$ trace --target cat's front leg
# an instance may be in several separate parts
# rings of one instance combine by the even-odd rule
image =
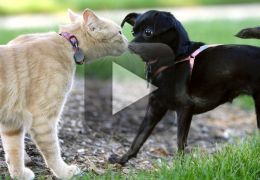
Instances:
[[[5,152],[5,156],[8,167],[10,174],[13,179],[25,180],[29,180],[34,179],[34,174],[30,169],[25,167],[24,162],[24,136],[25,132],[24,132],[23,128],[17,128],[11,129],[13,128],[7,128],[2,125],[1,126],[1,135],[3,147]]]
[[[30,133],[32,137],[36,143],[44,158],[47,165],[58,178],[67,179],[69,179],[75,175],[76,175],[80,174],[80,170],[77,166],[73,165],[68,165],[63,161],[61,156],[60,151],[59,143],[57,133],[57,120],[46,120],[45,118],[39,119],[35,120],[31,129]]]

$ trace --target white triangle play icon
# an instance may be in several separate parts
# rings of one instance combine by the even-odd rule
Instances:
[[[159,89],[157,87],[152,85],[153,84],[149,84],[149,87],[147,87],[147,81],[134,74],[121,66],[115,63],[113,63],[113,68],[112,89],[112,110],[113,115],[118,112],[139,100],[157,89]]]

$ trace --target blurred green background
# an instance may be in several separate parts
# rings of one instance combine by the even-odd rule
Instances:
[[[251,27],[255,26],[260,23],[258,19],[244,19],[242,20],[225,20],[203,21],[193,21],[183,22],[184,26],[188,33],[192,41],[200,41],[204,42],[208,44],[248,44],[253,45],[260,46],[260,41],[254,39],[250,40],[240,39],[234,36],[239,30],[245,27]],[[77,66],[77,75],[83,75],[85,70],[85,74],[90,78],[106,79],[111,77],[112,69],[112,62],[115,62],[125,67],[131,71],[144,78],[144,64],[141,59],[137,56],[126,52],[123,56],[117,57],[107,57],[90,62],[84,66]],[[58,31],[58,26],[54,27],[39,28],[25,29],[6,29],[0,28],[0,44],[4,44],[21,34],[32,33],[37,32]],[[133,37],[131,33],[131,28],[127,23],[122,31],[127,37],[130,42]]]
[[[0,0],[0,14],[3,15],[22,13],[28,13],[51,12],[62,11],[65,9],[70,8],[76,10],[81,10],[86,8],[86,7],[97,10],[104,9],[127,9],[142,8],[165,7],[187,6],[202,5],[228,4],[247,3],[255,3],[260,1],[258,0]]]
[[[185,0],[187,1],[179,0],[72,0],[0,0],[0,17],[3,17],[11,15],[18,15],[24,13],[28,14],[33,13],[65,12],[68,7],[74,10],[79,11],[87,7],[96,10],[128,9],[141,8],[180,7],[189,6],[222,4],[249,3],[259,2],[259,0]],[[203,21],[188,21],[183,23],[192,41],[201,41],[210,44],[248,44],[260,46],[260,40],[245,40],[239,39],[234,36],[240,29],[247,27],[259,26],[259,19],[245,19],[241,20],[225,20]],[[100,59],[82,66],[77,66],[77,75],[81,76],[85,74],[87,78],[98,79],[104,80],[110,78],[112,73],[112,61],[116,62],[129,70],[142,77],[144,77],[144,64],[138,56],[128,53],[127,53],[119,57],[108,57]],[[0,28],[0,44],[4,44],[21,34],[37,32],[56,31],[58,30],[58,25],[52,27],[21,29],[12,29]],[[243,97],[236,100],[236,103],[247,108],[252,108],[254,104],[251,98]],[[131,34],[131,27],[127,24],[122,30],[129,40],[133,38]]]

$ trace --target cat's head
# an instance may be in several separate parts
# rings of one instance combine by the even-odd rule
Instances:
[[[85,9],[81,16],[75,13],[68,9],[68,14],[71,21],[71,25],[67,26],[72,32],[70,33],[75,33],[79,41],[79,46],[84,52],[87,60],[90,60],[106,56],[118,56],[122,54],[127,50],[128,42],[126,38],[122,33],[121,27],[112,21],[104,18],[98,17],[94,12],[89,9]]]

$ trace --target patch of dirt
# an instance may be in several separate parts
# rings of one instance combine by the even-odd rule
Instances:
[[[62,119],[60,122],[59,135],[62,152],[62,156],[66,162],[76,164],[84,171],[93,171],[99,174],[103,174],[108,167],[113,167],[112,165],[108,165],[107,160],[112,153],[123,155],[128,149],[133,139],[144,116],[147,98],[145,98],[119,113],[114,116],[111,115],[111,93],[112,87],[109,81],[103,81],[87,80],[85,90],[84,87],[84,80],[78,80],[75,83],[73,89],[65,107]],[[193,117],[193,119],[188,140],[188,150],[199,147],[201,151],[213,152],[221,148],[221,143],[233,143],[236,138],[246,137],[247,134],[253,133],[256,129],[255,113],[252,111],[246,111],[230,104],[225,104],[210,112]],[[176,137],[176,120],[174,112],[169,112],[162,121],[158,124],[153,133],[147,141],[136,158],[130,160],[128,164],[120,170],[127,174],[132,169],[138,170],[140,169],[151,170],[155,168],[155,161],[162,157],[170,159],[175,153],[177,148]],[[43,176],[47,179],[55,179],[46,167],[41,156],[29,137],[26,137],[26,150],[32,160],[28,165],[38,176]],[[4,158],[4,152],[0,144],[0,175],[4,176],[8,174]]]

